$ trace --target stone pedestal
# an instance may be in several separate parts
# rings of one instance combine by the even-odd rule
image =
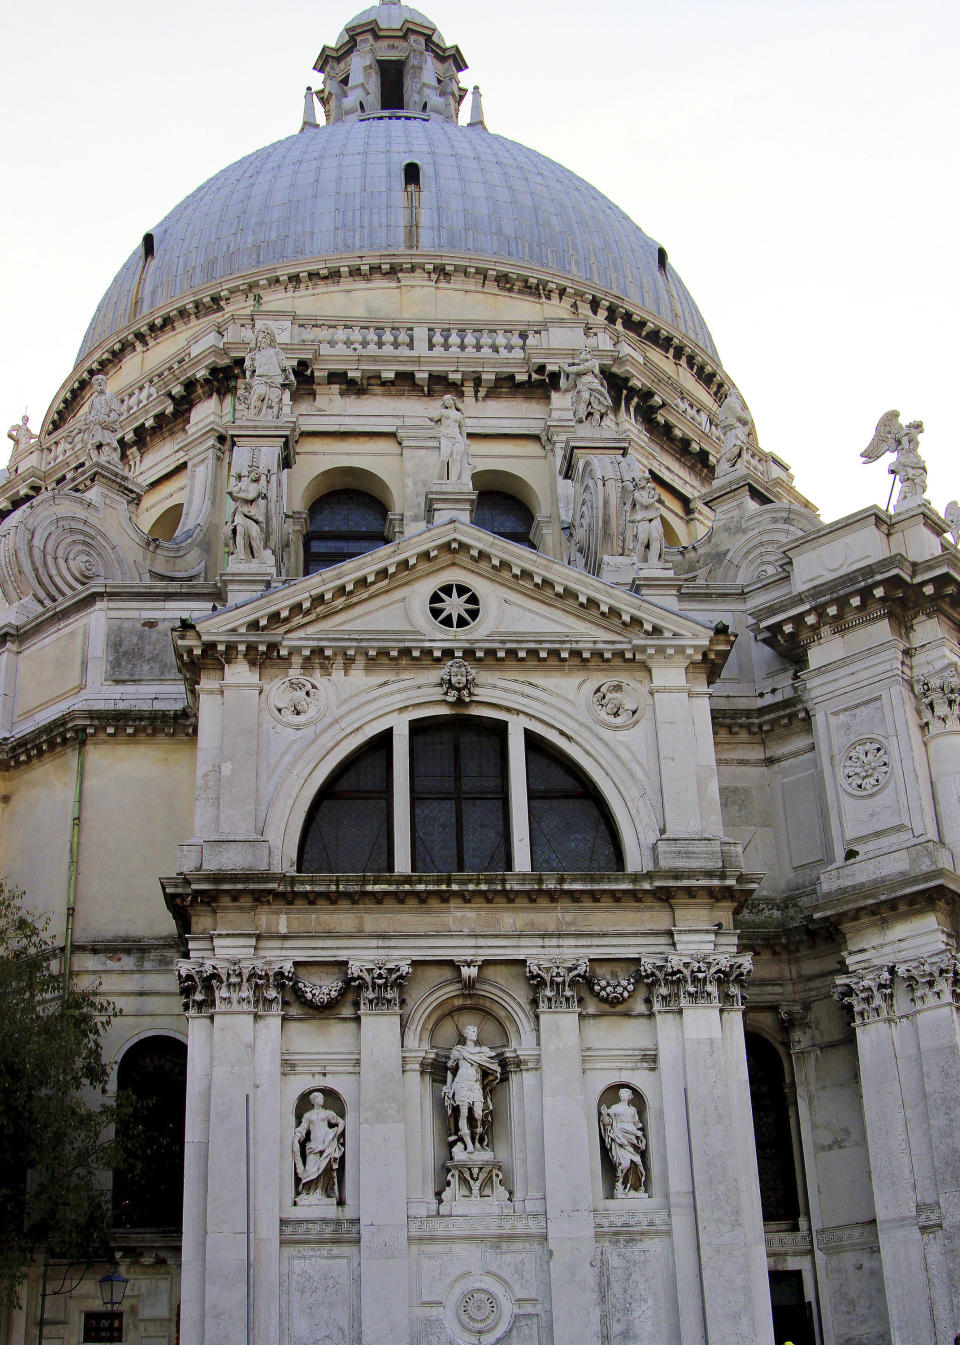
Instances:
[[[570,479],[574,477],[577,468],[584,459],[595,457],[623,458],[628,454],[629,439],[612,431],[598,430],[584,425],[558,439],[558,458],[561,476]]]
[[[621,555],[603,555],[601,562],[599,578],[604,582],[616,585],[629,590],[632,586],[639,572],[637,564],[633,557]]]
[[[470,487],[446,482],[436,482],[428,488],[425,496],[424,511],[425,520],[428,527],[437,526],[450,522],[472,523],[478,496]]]
[[[223,586],[227,605],[233,605],[261,595],[277,578],[277,567],[272,552],[266,552],[262,562],[245,562],[231,561],[226,571],[219,576],[220,581]]]
[[[496,1215],[508,1213],[510,1209],[510,1195],[503,1185],[502,1166],[490,1150],[477,1150],[472,1153],[465,1152],[461,1144],[454,1149],[454,1157],[446,1163],[447,1181],[438,1209],[441,1214],[462,1215]]]

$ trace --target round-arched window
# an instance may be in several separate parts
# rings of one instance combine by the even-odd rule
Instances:
[[[131,1229],[178,1229],[182,1226],[187,1054],[186,1045],[178,1039],[159,1035],[145,1038],[131,1046],[121,1058],[117,1072],[117,1092],[120,1109],[117,1131],[122,1153],[126,1145],[131,1154],[128,1163],[114,1171],[112,1196],[113,1218],[116,1227]]]
[[[586,778],[571,761],[528,735],[526,757],[532,867],[534,871],[579,873],[622,871],[623,865],[620,845],[606,806]]]
[[[479,491],[474,518],[474,525],[525,547],[531,547],[530,535],[534,522],[533,513],[518,499],[508,493],[497,491]]]
[[[300,872],[320,874],[354,874],[391,872],[393,867],[392,822],[392,745],[390,733],[382,735],[354,756],[323,789],[310,810],[301,842],[298,866]]]
[[[342,488],[322,496],[311,506],[309,513],[309,529],[304,541],[304,574],[311,574],[373,550],[385,544],[388,511],[374,496],[359,490]]]

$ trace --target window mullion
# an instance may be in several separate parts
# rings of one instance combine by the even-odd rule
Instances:
[[[524,728],[518,721],[510,721],[508,728],[508,761],[509,781],[510,839],[513,872],[532,872],[532,867]]]
[[[411,769],[409,723],[395,724],[393,735],[393,792],[394,872],[399,873],[409,873],[413,871],[412,851],[412,806],[410,776]]]

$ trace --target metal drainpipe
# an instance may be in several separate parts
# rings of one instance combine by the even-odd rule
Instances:
[[[72,949],[77,880],[80,831],[80,809],[85,758],[86,732],[82,728],[78,735],[78,747],[72,819],[65,928],[63,970],[63,995],[65,999],[69,992],[72,958]]]

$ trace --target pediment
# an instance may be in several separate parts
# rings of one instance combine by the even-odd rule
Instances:
[[[243,604],[219,610],[197,621],[192,633],[180,632],[177,646],[240,646],[360,648],[524,650],[557,651],[578,646],[606,653],[687,652],[689,657],[703,656],[718,638],[705,624],[471,526],[454,522],[276,589]],[[468,627],[444,627],[429,608],[433,594],[451,584],[476,594],[481,611]]]

